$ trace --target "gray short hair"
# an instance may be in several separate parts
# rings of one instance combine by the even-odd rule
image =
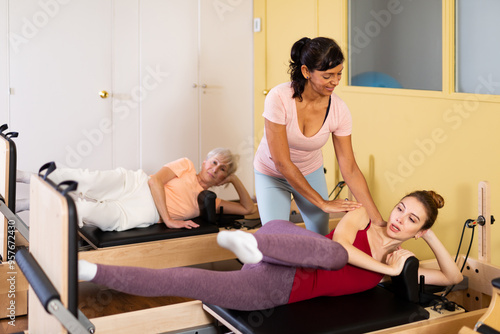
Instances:
[[[221,147],[211,150],[207,155],[207,159],[209,159],[213,157],[215,157],[219,158],[220,162],[226,164],[228,167],[228,171],[227,169],[228,176],[236,172],[238,166],[239,156],[240,155],[234,154],[228,149],[226,148],[219,148]]]

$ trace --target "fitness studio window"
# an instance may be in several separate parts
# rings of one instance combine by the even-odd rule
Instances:
[[[498,19],[500,12],[500,0],[493,0],[456,0],[456,92],[465,93],[500,95],[500,22]]]
[[[348,44],[349,56],[349,85],[354,86],[383,87],[438,91],[442,91],[442,1],[434,0],[349,0],[348,14],[349,18]]]

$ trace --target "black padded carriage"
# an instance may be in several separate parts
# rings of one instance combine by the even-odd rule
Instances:
[[[103,231],[94,226],[86,225],[79,229],[79,233],[82,238],[94,248],[101,248],[131,244],[162,240],[183,237],[201,235],[219,232],[219,227],[237,219],[243,218],[243,216],[225,215],[217,217],[215,205],[216,194],[208,189],[200,193],[198,197],[198,202],[200,210],[200,216],[191,220],[200,225],[198,228],[189,229],[181,228],[169,228],[164,224],[154,224],[144,228],[136,228],[124,231]]]
[[[136,228],[129,230],[117,232],[118,231],[103,231],[96,227],[87,225],[79,229],[80,236],[87,242],[95,248],[100,248],[116,246],[175,238],[198,235],[213,233],[219,232],[219,228],[215,225],[203,220],[202,218],[196,218],[192,220],[201,226],[195,229],[169,228],[164,224],[156,224],[143,228]]]
[[[281,306],[271,309],[255,311],[237,311],[209,304],[204,305],[227,321],[233,328],[244,334],[268,334],[283,333],[292,334],[347,333],[351,334],[358,333],[364,333],[409,323],[420,320],[428,319],[429,313],[417,304],[409,302],[396,296],[384,288],[378,286],[373,289],[357,294],[334,297],[321,297]]]
[[[245,334],[272,334],[276,333],[299,334],[349,333],[349,334],[369,332],[422,320],[429,319],[429,313],[415,301],[418,301],[418,286],[417,282],[418,268],[418,260],[412,256],[405,264],[402,274],[393,280],[391,288],[395,293],[381,286],[360,293],[334,297],[320,297],[281,306],[270,309],[253,311],[240,311],[223,308],[212,304],[204,304],[205,309],[224,324],[237,332]]]

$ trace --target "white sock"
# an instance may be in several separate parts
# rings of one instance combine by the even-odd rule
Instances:
[[[253,234],[244,232],[239,230],[237,231],[222,231],[218,233],[217,237],[217,241],[220,246],[227,249],[232,251],[243,263],[257,263],[261,261],[263,257],[263,255],[258,248],[257,241]]]
[[[16,172],[16,182],[19,182],[29,184],[31,176],[34,173],[18,170]]]
[[[78,263],[78,279],[82,281],[89,281],[93,279],[96,275],[97,271],[97,265],[93,263],[91,263],[85,260],[79,260]]]
[[[16,213],[24,211],[29,210],[29,199],[25,198],[24,199],[20,199],[16,200],[16,205],[15,210],[16,208]]]

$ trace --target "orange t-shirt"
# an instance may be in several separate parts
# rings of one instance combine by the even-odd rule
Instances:
[[[197,174],[193,164],[188,158],[181,158],[165,165],[167,167],[171,169],[177,177],[171,180],[164,186],[166,198],[166,203],[168,211],[172,219],[181,220],[185,220],[194,218],[200,215],[199,207],[197,199],[200,192],[204,190],[199,183],[197,179]],[[216,208],[220,207],[221,199],[217,197],[216,202]]]

